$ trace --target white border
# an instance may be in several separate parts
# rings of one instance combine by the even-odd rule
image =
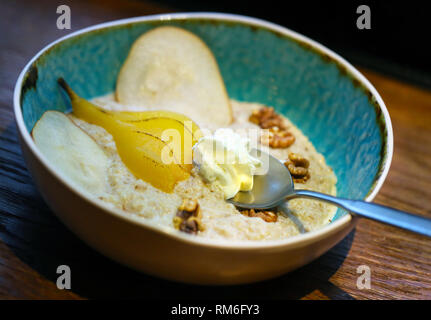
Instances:
[[[393,155],[393,134],[391,121],[386,107],[381,97],[371,83],[356,69],[342,57],[320,44],[300,34],[270,22],[255,18],[240,15],[219,13],[201,12],[193,13],[180,13],[152,15],[118,20],[104,23],[82,29],[67,35],[51,43],[38,52],[26,65],[17,79],[14,92],[14,113],[18,129],[23,141],[40,162],[58,179],[64,183],[70,190],[96,206],[117,217],[175,238],[182,241],[189,242],[198,245],[214,247],[222,247],[226,249],[245,249],[249,250],[283,246],[290,247],[307,244],[323,238],[327,235],[343,228],[353,219],[349,214],[339,218],[334,222],[317,230],[282,240],[258,241],[240,241],[230,242],[226,240],[211,240],[195,237],[165,228],[161,228],[133,215],[127,215],[120,210],[113,209],[100,200],[95,199],[80,191],[74,189],[64,181],[36,147],[33,140],[24,123],[20,102],[20,96],[23,78],[31,65],[36,60],[46,51],[55,45],[65,40],[90,31],[126,24],[148,21],[180,20],[191,19],[206,19],[239,22],[260,27],[274,31],[299,41],[310,45],[319,51],[331,57],[343,66],[373,94],[384,116],[387,131],[386,148],[387,152],[383,170],[372,191],[364,200],[372,201],[382,186],[388,173]]]

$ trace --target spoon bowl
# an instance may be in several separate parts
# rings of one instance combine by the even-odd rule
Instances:
[[[262,164],[254,177],[253,188],[251,191],[243,192],[238,192],[229,202],[240,208],[266,209],[276,207],[288,195],[294,192],[294,184],[290,173],[282,162],[269,154],[258,149],[252,149],[250,153],[252,156],[260,160]]]

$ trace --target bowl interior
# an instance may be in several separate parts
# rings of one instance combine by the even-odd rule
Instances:
[[[180,19],[168,21],[145,21],[129,23],[94,30],[71,37],[54,45],[42,54],[27,71],[21,87],[21,106],[26,126],[29,132],[45,110],[53,109],[64,111],[68,108],[55,81],[61,75],[82,97],[91,98],[114,91],[117,75],[134,40],[144,32],[160,25],[174,25],[187,29],[201,37],[211,49],[218,62],[230,97],[242,101],[257,102],[272,106],[278,111],[290,118],[310,139],[319,152],[323,153],[328,163],[334,170],[338,178],[337,188],[339,196],[360,199],[365,198],[380,175],[386,146],[385,124],[380,110],[373,97],[361,83],[348,73],[342,65],[327,55],[300,41],[272,30],[239,22],[209,19]],[[335,218],[345,214],[339,210]]]

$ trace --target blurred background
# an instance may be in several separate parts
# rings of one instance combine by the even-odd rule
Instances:
[[[368,68],[429,89],[431,88],[431,66],[429,44],[431,27],[429,22],[431,13],[425,1],[414,0],[406,1],[370,0],[328,0],[324,1],[308,0],[294,1],[290,0],[278,1],[269,0],[257,1],[209,0],[205,1],[197,0],[61,0],[0,0],[0,9],[3,13],[0,25],[2,32],[0,39],[0,47],[10,50],[10,39],[20,38],[27,49],[33,45],[39,49],[53,40],[66,34],[90,25],[117,19],[151,14],[186,11],[209,11],[242,14],[267,20],[282,25],[320,42],[344,57],[356,66]],[[72,30],[56,30],[55,23],[57,18],[56,7],[62,4],[68,5],[72,12]],[[360,14],[356,13],[358,6],[366,4],[371,9],[371,30],[359,30],[355,24]],[[49,30],[49,32],[38,32],[38,37],[27,36],[34,30]],[[32,17],[23,13],[23,8],[27,8],[24,12],[32,12]],[[22,57],[24,63],[27,57]]]
[[[320,42],[340,54],[354,64],[376,70],[431,89],[431,68],[429,43],[431,27],[430,22],[431,14],[425,1],[412,0],[408,1],[378,1],[374,0],[350,1],[346,0],[314,1],[307,0],[297,1],[237,1],[219,0],[209,1],[187,0],[178,1],[172,0],[159,0],[158,2],[171,7],[179,11],[210,11],[234,13],[247,15],[264,19],[280,24]],[[371,12],[371,30],[359,30],[356,25],[356,20],[361,15],[356,13],[356,9],[362,4],[369,5]]]

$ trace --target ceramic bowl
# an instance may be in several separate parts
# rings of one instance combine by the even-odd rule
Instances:
[[[50,109],[65,111],[67,107],[56,83],[57,77],[64,77],[79,94],[87,99],[113,92],[118,73],[134,40],[146,31],[161,25],[174,25],[190,30],[205,41],[216,57],[230,97],[241,101],[256,102],[274,106],[277,111],[288,117],[308,136],[319,152],[323,153],[338,178],[338,196],[372,201],[388,173],[392,156],[393,140],[390,118],[381,97],[363,75],[341,57],[318,43],[285,28],[265,21],[238,15],[206,13],[180,13],[148,16],[122,20],[101,24],[72,33],[52,43],[40,51],[25,67],[17,80],[14,96],[14,110],[24,157],[35,183],[46,201],[61,221],[80,238],[99,252],[125,265],[152,275],[183,282],[205,284],[235,284],[259,281],[283,274],[301,266],[320,256],[345,237],[355,225],[356,219],[346,212],[338,211],[332,223],[316,231],[277,241],[230,242],[203,239],[153,226],[142,220],[108,208],[102,201],[93,199],[68,185],[58,174],[33,143],[30,131],[43,112]]]

